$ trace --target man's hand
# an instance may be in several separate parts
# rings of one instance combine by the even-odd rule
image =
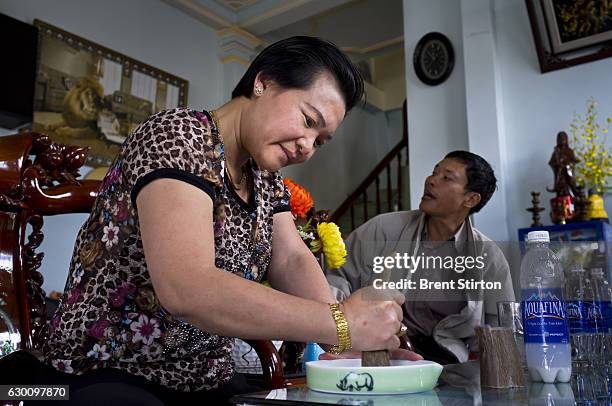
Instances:
[[[391,351],[390,352],[390,358],[397,360],[405,360],[416,361],[423,360],[422,356],[414,352],[408,350],[402,349],[396,349]],[[319,360],[349,359],[352,358],[361,358],[362,351],[350,350],[338,355],[328,353],[324,353],[319,356]]]

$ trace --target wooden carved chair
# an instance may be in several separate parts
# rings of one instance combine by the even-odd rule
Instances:
[[[43,277],[38,270],[45,254],[36,250],[44,239],[43,230],[44,216],[72,213],[89,213],[95,201],[100,181],[78,180],[79,168],[85,163],[88,148],[60,145],[51,141],[47,135],[36,133],[23,133],[0,138],[0,359],[14,350],[36,354],[47,337],[47,312],[44,292],[42,288]],[[261,360],[263,372],[263,383],[266,388],[273,389],[285,387],[285,382],[280,357],[271,341],[249,340]]]

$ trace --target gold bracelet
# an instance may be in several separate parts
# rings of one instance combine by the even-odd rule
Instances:
[[[345,351],[351,348],[351,341],[349,329],[347,320],[338,303],[329,304],[332,316],[336,325],[337,332],[338,338],[338,344],[334,345],[330,348],[330,352],[336,354],[340,354]]]

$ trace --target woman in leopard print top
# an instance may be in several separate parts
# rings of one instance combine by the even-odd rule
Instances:
[[[48,364],[62,372],[82,377],[97,376],[96,382],[119,380],[145,389],[163,401],[176,398],[182,391],[201,398],[220,396],[233,374],[230,354],[233,337],[338,343],[337,332],[328,304],[334,301],[321,269],[296,232],[279,169],[308,160],[318,148],[328,141],[347,113],[361,98],[364,87],[356,68],[334,45],[316,38],[295,37],[270,45],[255,59],[232,94],[232,100],[214,112],[177,109],[157,113],[140,125],[126,140],[104,180],[93,211],[78,234],[66,287],[60,306],[50,323],[50,337],[43,350]],[[353,347],[358,350],[397,348],[401,309],[396,301],[373,302],[356,295],[345,301],[344,312],[349,324]],[[94,391],[91,385],[81,385],[80,398],[113,396],[112,391]],[[258,284],[266,273],[273,289]]]

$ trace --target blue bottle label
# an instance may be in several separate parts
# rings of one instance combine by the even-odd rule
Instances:
[[[570,333],[573,334],[584,332],[586,329],[586,313],[585,302],[579,300],[577,301],[568,301],[566,305],[566,313],[569,326]]]
[[[593,302],[585,302],[586,306],[587,314],[587,328],[586,332],[592,333],[603,332],[605,329],[605,324],[602,307],[604,306],[603,302],[599,301]]]
[[[601,309],[604,321],[603,323],[604,331],[610,331],[611,328],[612,330],[612,302],[606,301],[608,302],[605,301],[601,302]]]
[[[525,299],[522,304],[523,315],[524,337],[525,343],[542,344],[565,344],[569,343],[569,333],[568,324],[566,316],[566,304],[563,300],[562,289],[551,289],[544,291],[540,291],[533,289],[523,289],[523,296]]]

